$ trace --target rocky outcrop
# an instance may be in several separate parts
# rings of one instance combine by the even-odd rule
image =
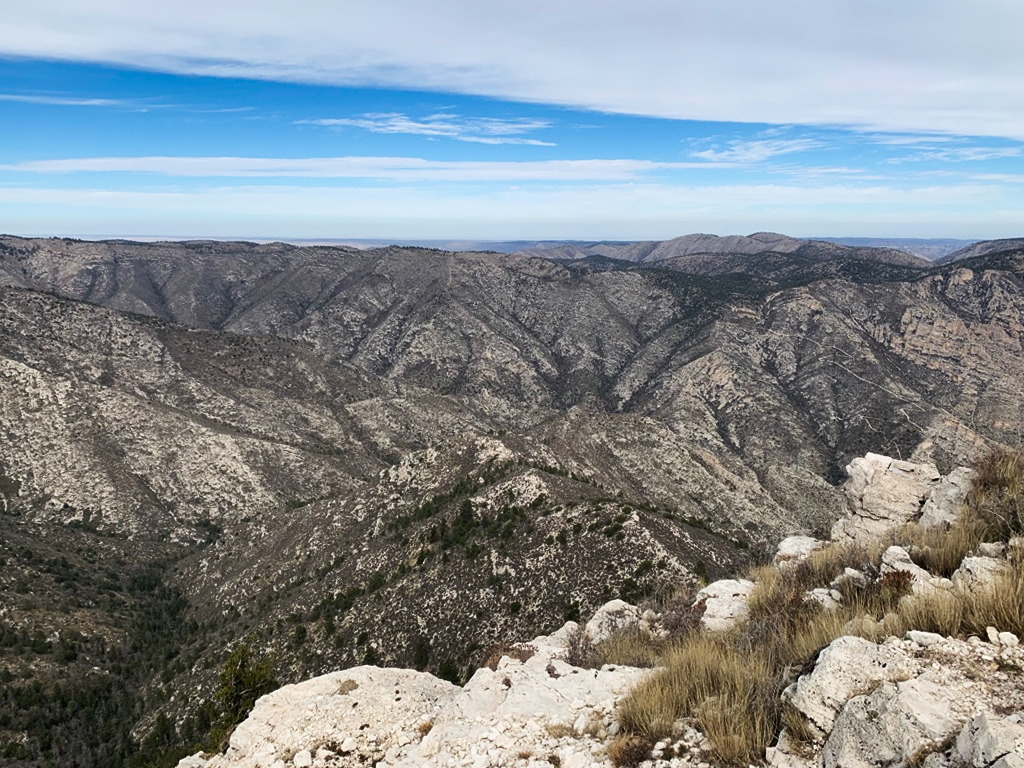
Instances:
[[[617,599],[609,602],[600,608],[586,624],[583,630],[589,642],[595,645],[604,641],[615,633],[638,625],[644,620],[640,609],[622,600]]]
[[[750,595],[756,587],[754,582],[744,579],[728,579],[714,582],[704,587],[696,594],[694,607],[702,611],[701,623],[703,627],[710,631],[725,631],[734,627],[746,618],[749,611],[748,604]]]
[[[1019,669],[1024,660],[1018,646],[958,640],[928,633],[909,632],[904,640],[892,638],[879,645],[857,638],[841,637],[821,652],[813,670],[788,689],[785,697],[813,727],[817,742],[805,746],[802,755],[775,748],[768,751],[769,762],[774,765],[818,764],[828,768],[870,768],[880,765],[903,766],[925,759],[933,767],[958,765],[958,756],[965,764],[986,768],[1000,759],[1024,760],[1024,741],[1019,740],[1021,716],[1009,713],[1024,712],[1024,689],[1019,684]],[[808,748],[821,757],[808,760]]]
[[[623,667],[607,667],[597,670],[575,668],[566,661],[569,637],[579,628],[571,621],[555,634],[511,647],[493,666],[480,668],[462,689],[420,671],[358,667],[284,687],[260,699],[248,719],[234,731],[225,754],[208,757],[197,755],[182,761],[178,768],[255,768],[375,766],[545,766],[556,765],[580,768],[607,763],[606,742],[618,730],[614,704],[649,671]],[[605,616],[623,612],[619,603],[604,611]]]
[[[871,453],[864,457],[855,459],[846,467],[849,478],[846,488],[850,506],[848,514],[836,522],[832,529],[831,538],[836,541],[847,540],[865,541],[884,538],[890,531],[919,517],[924,503],[939,484],[941,475],[933,464],[917,464]]]
[[[923,528],[948,528],[956,519],[970,489],[975,472],[967,467],[957,467],[941,479],[938,485],[932,488],[922,507],[919,523]]]
[[[825,546],[824,542],[809,536],[800,535],[787,537],[780,542],[773,560],[773,565],[783,570],[793,567],[805,560],[815,551]]]

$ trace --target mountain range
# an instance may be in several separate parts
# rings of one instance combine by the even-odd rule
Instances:
[[[84,725],[68,725],[89,765],[124,764],[164,722],[182,740],[203,729],[202,701],[210,699],[224,655],[241,638],[273,660],[282,683],[362,661],[424,668],[461,680],[496,644],[553,628],[615,596],[634,601],[735,571],[787,534],[825,531],[846,506],[838,487],[850,458],[872,451],[952,467],[994,447],[1020,444],[1024,421],[1020,393],[1024,377],[1024,248],[1019,240],[977,243],[936,263],[887,247],[859,247],[760,233],[746,237],[694,235],[659,243],[572,245],[507,254],[394,247],[375,249],[204,241],[148,243],[0,237],[0,591],[3,597],[0,669],[17,682],[0,702],[0,745],[29,743],[15,713],[32,689],[55,714],[67,697],[113,685],[126,692],[108,720],[126,723],[120,756],[102,755]],[[50,755],[40,735],[31,735],[33,756]]]

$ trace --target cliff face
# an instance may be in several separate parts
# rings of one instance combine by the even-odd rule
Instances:
[[[936,461],[943,470],[990,446],[1017,443],[1022,425],[1024,255],[1002,250],[933,269],[826,252],[721,253],[696,268],[662,260],[638,264],[390,248],[373,251],[232,243],[99,243],[1,238],[0,248],[0,503],[7,561],[22,576],[0,579],[14,606],[18,588],[60,553],[49,544],[66,535],[113,553],[104,573],[133,558],[160,568],[165,585],[181,591],[199,628],[169,667],[166,691],[209,691],[217,649],[249,632],[277,651],[284,680],[369,660],[408,665],[417,654],[431,670],[454,664],[461,678],[494,642],[548,630],[617,596],[638,600],[670,583],[723,575],[785,534],[827,529],[847,503],[836,488],[848,459],[869,450]],[[55,611],[67,583],[43,581],[53,600],[10,612],[7,620],[51,635],[69,622]],[[74,627],[88,636],[120,615],[102,608]]]

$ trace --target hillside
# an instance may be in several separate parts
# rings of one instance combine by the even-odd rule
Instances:
[[[626,243],[614,243],[570,244],[558,247],[525,249],[520,253],[552,259],[576,259],[598,256],[639,263],[647,263],[698,255],[706,260],[713,256],[725,256],[731,261],[744,257],[767,254],[776,255],[786,254],[800,256],[812,261],[835,259],[847,259],[922,267],[930,265],[928,259],[891,247],[869,245],[851,246],[834,241],[798,239],[771,232],[760,232],[745,236],[719,236],[704,234],[693,234],[665,241]]]
[[[182,733],[204,728],[198,703],[210,699],[228,647],[242,637],[275,659],[277,679],[286,683],[365,661],[424,668],[463,681],[495,644],[550,631],[616,597],[636,601],[677,585],[731,574],[790,534],[825,531],[846,505],[838,486],[850,459],[870,450],[954,467],[993,447],[1018,444],[1022,428],[1024,252],[1009,248],[941,267],[861,258],[841,249],[811,256],[801,249],[629,261],[592,256],[578,260],[395,248],[375,250],[204,242],[145,243],[0,239],[0,486],[5,644],[0,665],[56,712],[72,694],[56,685],[62,676],[91,691],[116,685],[130,698],[109,719],[135,728],[118,736],[127,756],[166,712]],[[83,765],[124,764],[85,746]]]

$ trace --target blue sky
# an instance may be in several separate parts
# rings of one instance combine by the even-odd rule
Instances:
[[[514,8],[461,0],[426,4],[403,0],[340,4],[309,0],[298,10],[282,2],[183,2],[161,10],[113,0],[39,2],[6,11],[0,39],[0,230],[12,233],[96,236],[289,238],[660,239],[697,231],[725,234],[770,230],[801,236],[1005,237],[1024,233],[1024,58],[1014,32],[1024,27],[1024,4],[999,0],[906,0],[896,8],[879,2],[732,2],[521,0]]]

